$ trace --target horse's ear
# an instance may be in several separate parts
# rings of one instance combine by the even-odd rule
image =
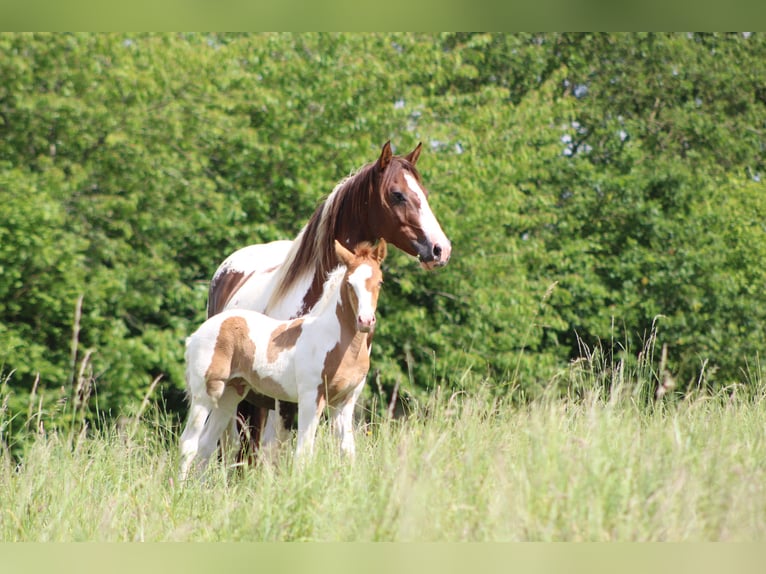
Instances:
[[[375,248],[374,254],[374,258],[379,262],[377,263],[382,263],[385,258],[387,254],[387,244],[385,240],[381,238],[378,242]]]
[[[420,142],[412,152],[404,157],[413,165],[415,165],[420,155],[422,147],[422,142]]]
[[[383,146],[380,156],[378,160],[378,166],[381,171],[385,169],[390,162],[392,157],[391,145],[389,139]]]
[[[354,254],[343,246],[337,239],[334,242],[336,255],[343,265],[349,266],[354,259]]]

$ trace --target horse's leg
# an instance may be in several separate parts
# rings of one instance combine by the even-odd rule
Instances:
[[[218,401],[217,407],[212,409],[199,440],[198,454],[200,459],[200,470],[204,470],[208,463],[210,457],[215,450],[222,434],[231,423],[231,419],[235,414],[237,406],[241,398],[234,388],[227,386]]]
[[[264,445],[276,441],[280,443],[287,440],[289,431],[295,427],[298,404],[285,401],[278,401],[274,399],[274,409],[264,410],[265,418],[265,428],[262,440]]]
[[[355,407],[357,400],[360,395],[364,385],[364,378],[361,383],[357,386],[344,403],[341,406],[332,408],[333,424],[336,437],[339,439],[341,452],[349,458],[353,460],[355,453],[355,442],[353,432],[353,416]]]
[[[239,439],[238,422],[236,416],[232,418],[225,432],[222,433],[220,441],[221,458],[227,466],[233,466],[239,462],[239,456],[242,450],[242,446]]]
[[[239,403],[237,410],[237,425],[240,436],[240,451],[238,461],[243,462],[247,461],[254,462],[254,456],[260,449],[264,440],[263,436],[267,422],[269,410],[274,408],[274,399],[250,391],[246,395],[244,400]]]
[[[297,443],[295,455],[296,460],[301,461],[312,454],[315,435],[322,411],[325,407],[326,401],[324,394],[314,393],[307,393],[299,397],[298,408],[298,430]]]
[[[259,447],[261,429],[262,425],[260,414],[261,409],[253,404],[247,398],[241,401],[237,407],[234,420],[235,430],[239,440],[234,442],[239,449],[237,457],[237,462],[242,463],[250,462],[252,457]]]
[[[209,397],[206,396],[202,397],[192,397],[187,423],[180,439],[179,450],[180,448],[180,457],[179,480],[183,482],[186,478],[191,464],[198,452],[199,446],[199,440],[212,407]]]
[[[282,401],[277,412],[282,420],[282,425],[287,429],[291,429],[295,428],[297,411],[298,411],[298,403],[286,402]]]

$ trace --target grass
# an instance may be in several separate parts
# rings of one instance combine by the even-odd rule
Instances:
[[[294,469],[289,454],[275,465],[261,465],[239,474],[214,463],[205,479],[180,487],[174,481],[177,465],[177,430],[167,419],[149,410],[140,425],[85,434],[41,433],[29,442],[19,462],[0,454],[0,541],[674,541],[759,541],[766,538],[766,405],[761,393],[705,395],[642,405],[633,392],[583,393],[576,398],[540,397],[522,406],[492,397],[487,389],[474,394],[435,392],[431,400],[400,420],[380,419],[357,429],[357,459],[352,465],[341,459],[326,425],[320,426],[315,459],[304,469]]]

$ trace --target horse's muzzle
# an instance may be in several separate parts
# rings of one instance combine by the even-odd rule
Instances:
[[[427,239],[420,241],[413,241],[413,245],[417,253],[418,259],[424,269],[429,270],[445,266],[448,262],[451,255],[451,245],[448,241],[444,243],[433,243]]]

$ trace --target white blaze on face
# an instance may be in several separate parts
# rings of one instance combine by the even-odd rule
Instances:
[[[442,252],[440,258],[443,261],[447,261],[451,253],[451,245],[430,208],[425,193],[414,176],[405,172],[404,177],[411,191],[416,194],[420,202],[420,220],[422,229],[426,237],[432,245],[441,247]]]
[[[359,324],[370,327],[374,321],[375,311],[372,299],[372,294],[367,287],[367,280],[372,277],[373,271],[370,265],[366,264],[361,264],[354,272],[349,275],[348,281],[354,291],[358,301],[357,318]]]

